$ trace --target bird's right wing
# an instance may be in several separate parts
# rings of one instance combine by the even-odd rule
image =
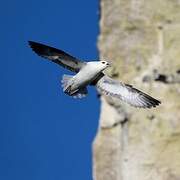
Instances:
[[[76,58],[70,55],[63,51],[49,46],[35,42],[31,41],[29,41],[29,44],[33,51],[40,56],[47,59],[51,60],[51,61],[56,63],[60,65],[65,68],[74,72],[79,72],[79,70],[87,63],[83,62],[82,62]]]
[[[96,85],[97,89],[103,94],[114,97],[116,97],[122,100],[135,107],[146,108],[148,108],[155,107],[161,103],[161,102],[146,94],[137,89],[130,85],[125,84],[111,78],[105,75],[96,83]]]

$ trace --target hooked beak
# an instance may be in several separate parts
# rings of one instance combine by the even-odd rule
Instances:
[[[109,67],[113,66],[108,62],[107,65]]]

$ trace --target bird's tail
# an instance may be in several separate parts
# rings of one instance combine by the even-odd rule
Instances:
[[[72,94],[70,90],[71,88],[71,82],[70,80],[74,77],[71,75],[63,75],[61,82],[62,83],[63,91],[67,94],[73,97],[74,98],[82,98],[87,96],[88,92],[87,88],[86,87],[82,88],[80,88],[80,89],[76,91]]]
[[[63,90],[64,92],[70,84],[70,80],[74,77],[72,75],[68,75],[64,74],[61,81]]]
[[[78,90],[78,91],[71,95],[73,98],[82,98],[87,96],[88,92],[87,88],[85,87]]]

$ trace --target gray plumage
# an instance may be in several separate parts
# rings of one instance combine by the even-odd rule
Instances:
[[[146,108],[156,107],[156,106],[160,104],[160,101],[159,101],[144,93],[130,85],[126,84],[123,83],[116,80],[114,80],[105,75],[98,81],[96,86],[97,86],[98,89],[105,94],[111,96],[116,97],[131,105],[135,107]]]
[[[135,107],[148,108],[155,107],[161,103],[161,102],[146,94],[137,89],[130,85],[122,83],[107,76],[103,72],[109,65],[109,63],[105,61],[99,61],[83,62],[61,50],[48,46],[38,43],[29,40],[29,44],[33,51],[40,56],[50,60],[67,69],[76,73],[77,74],[73,76],[69,75],[63,75],[62,82],[63,91],[67,94],[75,98],[81,98],[87,96],[88,92],[87,87],[89,85],[94,85],[98,90],[101,94],[117,98]]]
[[[69,70],[77,73],[86,63],[84,62],[82,62],[74,57],[61,50],[48,46],[35,42],[31,41],[29,41],[29,45],[31,46],[32,50],[40,56],[47,59],[51,60],[51,61],[56,63],[61,66],[68,69]]]

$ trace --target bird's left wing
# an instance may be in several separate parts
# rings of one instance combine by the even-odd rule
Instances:
[[[29,41],[29,44],[33,51],[40,56],[47,59],[51,60],[51,61],[56,63],[60,65],[65,68],[74,72],[79,72],[79,70],[87,63],[81,61],[74,57],[61,50],[48,46],[43,44],[31,41]]]
[[[118,81],[114,80],[109,77],[105,75],[96,83],[96,85],[97,89],[103,94],[114,97],[116,97],[122,100],[135,107],[146,108],[148,108],[155,107],[161,103],[161,102],[146,94],[135,88],[130,85],[124,84]]]

